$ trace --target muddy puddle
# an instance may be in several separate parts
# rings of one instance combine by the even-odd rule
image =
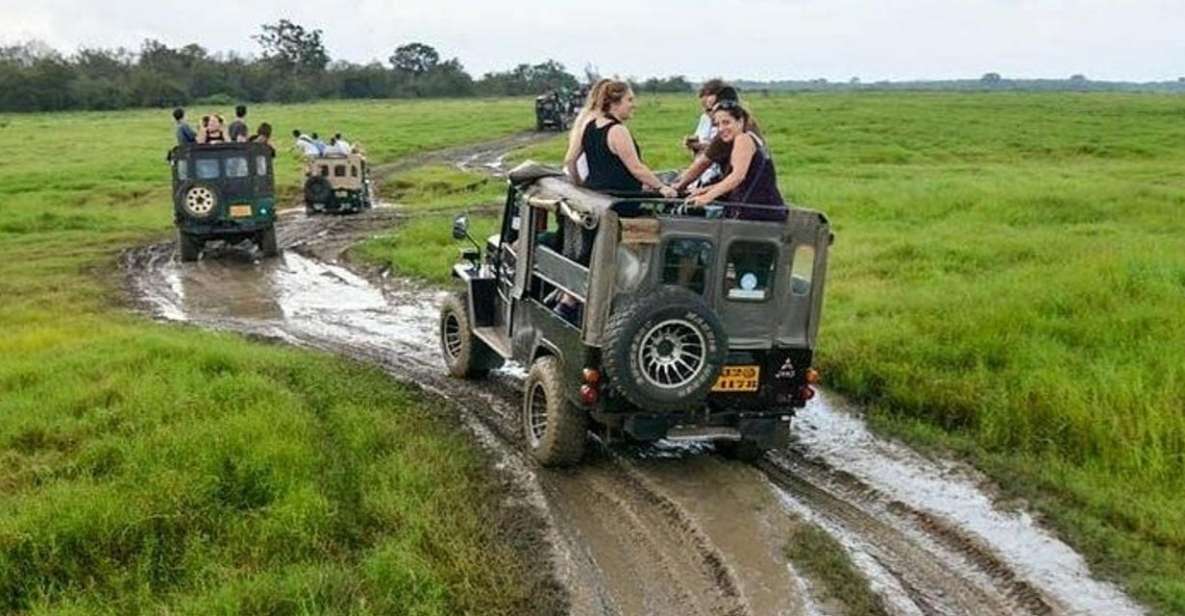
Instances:
[[[512,366],[477,384],[446,378],[436,341],[437,306],[442,292],[349,265],[344,252],[352,243],[399,223],[399,208],[385,207],[350,218],[308,218],[299,210],[284,211],[279,224],[283,257],[264,261],[250,247],[224,247],[208,253],[196,264],[179,264],[169,243],[128,251],[123,260],[129,291],[143,311],[161,319],[273,338],[362,360],[450,399],[460,407],[477,442],[493,452],[499,471],[511,475],[521,497],[536,513],[537,532],[551,552],[541,555],[562,588],[571,614],[843,614],[842,602],[815,597],[816,582],[802,576],[784,555],[785,539],[797,524],[815,523],[837,538],[893,614],[1139,614],[1142,610],[1114,586],[1092,578],[1082,558],[1023,512],[998,507],[987,482],[959,463],[929,460],[900,445],[875,437],[840,398],[824,393],[796,418],[792,446],[750,466],[719,458],[709,444],[665,443],[646,448],[597,447],[583,467],[560,470],[540,469],[520,451],[518,420],[521,369]],[[457,153],[450,160],[474,168],[498,168],[506,143]]]

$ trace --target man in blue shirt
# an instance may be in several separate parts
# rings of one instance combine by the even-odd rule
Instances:
[[[184,110],[181,108],[175,108],[173,114],[176,124],[176,137],[178,145],[183,146],[196,143],[196,132],[184,121]]]

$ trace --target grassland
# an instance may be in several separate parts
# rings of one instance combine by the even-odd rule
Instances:
[[[819,360],[829,386],[867,405],[874,425],[919,444],[959,450],[997,478],[1010,495],[1026,498],[1090,558],[1096,570],[1124,580],[1137,596],[1166,612],[1185,614],[1185,317],[1185,123],[1185,99],[1171,96],[1106,94],[824,94],[751,98],[749,102],[760,120],[777,163],[782,191],[795,203],[827,212],[837,230]],[[652,168],[675,168],[688,162],[679,142],[694,126],[697,110],[691,97],[644,98],[631,126]],[[447,224],[402,231],[404,240],[426,239],[437,247],[395,254],[394,264],[433,279],[456,255],[436,248],[448,244]],[[515,157],[557,162],[564,146],[558,141],[520,151]]]
[[[0,612],[304,613],[515,614],[547,608],[534,601],[527,565],[492,525],[501,493],[445,409],[374,371],[323,356],[150,321],[128,314],[121,304],[117,254],[123,248],[161,239],[171,232],[170,189],[163,157],[173,138],[167,112],[0,115],[0,239],[0,590]],[[454,103],[344,103],[254,108],[251,121],[271,121],[281,136],[295,126],[327,134],[338,129],[364,144],[376,160],[499,136],[531,125],[530,107],[519,100]],[[277,165],[280,185],[297,186],[297,159],[285,151]],[[484,123],[457,122],[477,112]]]

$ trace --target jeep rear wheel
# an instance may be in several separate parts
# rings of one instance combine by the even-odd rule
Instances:
[[[279,252],[275,227],[271,227],[259,233],[259,238],[258,242],[260,250],[265,257],[277,257]]]
[[[182,262],[193,262],[198,260],[201,250],[203,242],[196,237],[183,231],[178,231],[178,242],[180,257]]]
[[[563,380],[559,362],[555,357],[545,356],[535,361],[526,378],[523,406],[523,426],[528,449],[533,457],[545,466],[555,466],[575,464],[583,457],[588,427],[588,415],[569,401],[563,394]]]
[[[439,330],[442,353],[449,372],[454,377],[468,379],[483,379],[491,369],[502,365],[503,359],[494,351],[473,333],[468,311],[468,293],[459,292],[448,295],[441,306]]]
[[[605,327],[604,367],[611,384],[632,404],[647,411],[668,411],[683,410],[703,402],[721,371],[728,349],[727,336],[718,318],[700,296],[683,287],[665,286],[647,295],[621,299]]]

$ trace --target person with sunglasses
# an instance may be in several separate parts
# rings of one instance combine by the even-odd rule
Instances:
[[[765,206],[761,208],[736,208],[728,212],[738,218],[760,220],[784,220],[785,202],[778,188],[775,165],[764,142],[756,131],[752,116],[739,102],[726,100],[717,103],[711,113],[718,132],[716,140],[707,148],[704,159],[721,164],[725,175],[718,183],[693,189],[687,201],[688,205],[701,207],[716,201],[737,204],[751,204]],[[694,165],[685,176],[696,177],[690,173],[696,172]]]

